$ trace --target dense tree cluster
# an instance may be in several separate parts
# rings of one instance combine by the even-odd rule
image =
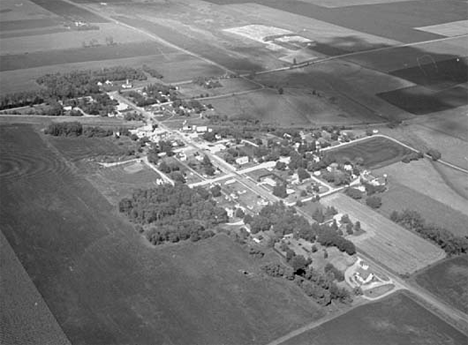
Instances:
[[[147,73],[152,77],[159,79],[163,79],[163,75],[161,74],[155,69],[145,64],[142,66],[142,70]]]
[[[222,87],[222,85],[218,79],[216,78],[208,77],[204,77],[200,76],[193,79],[193,83],[203,87],[207,89]]]
[[[178,96],[176,90],[174,86],[170,86],[158,83],[154,83],[144,87],[141,92],[130,91],[126,94],[133,99],[137,106],[142,107],[158,103],[166,103],[166,102],[178,100]]]
[[[421,215],[415,211],[406,209],[401,212],[393,211],[390,216],[390,219],[396,223],[410,230],[418,232],[422,237],[430,240],[442,248],[448,255],[456,255],[468,253],[468,239],[465,237],[457,236],[445,229],[433,224],[427,224]]]
[[[73,121],[75,122],[66,122],[52,123],[45,129],[45,133],[54,136],[81,136],[83,133],[83,127],[80,122]]]
[[[174,186],[165,184],[152,189],[135,191],[131,197],[122,199],[119,204],[119,211],[123,213],[133,222],[147,226],[146,236],[150,242],[156,245],[166,242],[176,242],[190,239],[194,241],[214,235],[212,230],[217,224],[228,222],[228,216],[224,209],[216,206],[216,202],[208,191],[200,187],[192,189],[185,185],[176,183]]]
[[[366,205],[374,209],[377,209],[381,207],[382,203],[381,198],[377,196],[373,195],[366,198]]]
[[[431,157],[433,161],[436,161],[440,159],[442,155],[441,155],[440,151],[434,149],[430,149],[425,153]]]

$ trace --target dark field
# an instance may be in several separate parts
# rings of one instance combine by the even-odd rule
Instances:
[[[173,50],[152,42],[140,42],[134,43],[121,44],[114,46],[103,46],[73,49],[59,50],[38,52],[34,52],[26,54],[12,55],[6,55],[0,56],[0,71],[18,70],[43,66],[49,66],[68,63],[75,63],[107,60],[154,55],[160,55],[162,48],[167,54]]]
[[[462,86],[458,86],[438,92],[421,86],[413,86],[415,87],[410,87],[377,94],[377,96],[394,105],[410,113],[417,115],[423,115],[452,109],[463,106],[468,104],[468,89]]]
[[[0,32],[0,39],[5,38],[19,37],[32,36],[46,35],[63,32],[67,31],[67,29],[63,27],[64,28],[58,27],[47,27],[45,28],[28,30],[12,31],[4,31]]]
[[[64,160],[47,148],[40,136],[24,125],[0,126],[0,195],[0,227],[63,330],[73,344],[204,344],[264,344],[321,316],[321,312],[297,287],[283,280],[275,280],[259,274],[258,264],[239,246],[223,235],[218,235],[208,241],[153,248],[116,214],[115,209],[88,182],[71,172]],[[243,275],[242,270],[252,272],[249,276]]]
[[[466,256],[457,257],[443,262],[423,272],[416,277],[416,282],[454,307],[468,314],[468,256]]]
[[[253,2],[273,8],[292,13],[317,19],[359,31],[393,39],[405,43],[415,42],[441,38],[441,36],[413,29],[413,28],[466,19],[466,6],[463,2],[438,0],[428,2],[424,1],[413,1],[356,6],[329,9],[303,1],[265,0],[254,0]],[[226,0],[208,0],[213,3],[222,4],[252,2],[247,0],[238,1]]]
[[[310,331],[301,334],[281,344],[284,345],[368,345],[383,345],[406,344],[431,345],[463,345],[467,343],[468,337],[463,334],[415,302],[404,293],[395,293],[379,302],[368,304],[357,308]]]
[[[57,322],[16,256],[15,253],[0,230],[0,308],[2,315],[0,319],[0,343],[6,345],[64,344],[65,345],[70,344]]]
[[[91,23],[106,23],[110,21],[101,17],[93,13],[69,3],[59,0],[29,0],[32,2],[57,15],[66,18],[79,20],[84,21]]]
[[[331,155],[339,159],[345,159],[354,160],[359,157],[363,158],[363,165],[367,168],[374,169],[394,163],[402,159],[406,155],[412,152],[407,148],[393,141],[383,137],[377,136],[355,143],[340,148],[340,147],[326,151],[326,155]]]
[[[30,29],[40,29],[55,26],[59,24],[59,20],[56,20],[48,18],[41,18],[39,19],[20,20],[6,21],[0,21],[0,30],[3,34],[6,31],[10,31]]]
[[[466,58],[455,58],[443,61],[438,61],[433,60],[427,55],[420,60],[421,64],[417,66],[409,68],[397,70],[389,73],[390,74],[410,81],[416,84],[438,91],[446,89],[468,81],[468,66]]]

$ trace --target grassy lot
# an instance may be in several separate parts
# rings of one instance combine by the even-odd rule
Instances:
[[[71,172],[63,160],[47,148],[39,136],[27,126],[1,126],[0,151],[2,158],[0,173],[1,188],[0,223],[3,232],[60,325],[73,344],[152,344],[157,343],[186,344],[263,344],[322,316],[322,312],[292,283],[267,277],[261,274],[258,263],[228,237],[219,234],[208,241],[153,248],[115,213],[115,209],[88,182]],[[252,273],[248,276],[242,273],[243,269]]]
[[[210,96],[227,95],[237,92],[250,90],[254,90],[259,88],[259,86],[248,80],[239,78],[233,78],[231,79],[221,79],[220,82],[222,85],[222,87],[208,89],[194,83],[186,84],[180,87],[179,91],[183,96],[188,97],[199,97],[201,93],[204,95],[209,94]],[[210,77],[208,74],[206,77]],[[210,102],[208,99],[206,102]]]
[[[468,314],[468,256],[461,256],[444,261],[422,272],[415,277],[416,282],[454,307]]]
[[[342,147],[338,147],[335,149],[328,150],[326,154],[336,157],[338,159],[345,159],[354,160],[360,156],[363,160],[363,165],[367,168],[374,169],[394,163],[402,159],[406,155],[412,151],[384,137],[370,137],[369,139],[350,144]]]
[[[126,164],[107,168],[101,167],[92,174],[88,175],[88,179],[96,189],[100,191],[112,205],[117,205],[122,198],[131,196],[132,192],[137,189],[144,189],[156,187],[156,180],[161,177],[153,170],[143,163],[128,163]]]
[[[432,198],[413,189],[398,183],[394,183],[390,182],[388,191],[379,195],[382,199],[382,206],[377,210],[388,218],[393,211],[399,212],[405,209],[410,209],[419,212],[427,223],[433,223],[450,231],[459,236],[468,236],[468,216]]]
[[[379,302],[368,304],[355,309],[314,329],[301,334],[281,344],[284,345],[304,345],[308,344],[323,345],[333,344],[338,345],[366,345],[417,344],[432,345],[465,344],[468,340],[467,336],[451,326],[414,301],[407,295],[403,293],[395,293]]]
[[[405,229],[397,225],[388,219],[380,215],[368,207],[340,193],[323,198],[320,202],[326,206],[334,206],[340,213],[347,214],[353,222],[360,221],[363,230],[366,232],[358,237],[350,236],[349,239],[355,243],[358,251],[362,251],[393,271],[402,274],[409,274],[422,269],[431,264],[445,257],[445,253],[440,248]]]
[[[18,4],[17,0],[3,0],[0,4],[0,10],[2,11],[0,14],[0,26],[3,32],[3,28],[1,25],[8,21],[28,21],[36,19],[41,19],[53,17],[57,17],[54,14],[28,0],[21,1],[22,6],[17,6]]]
[[[0,340],[2,344],[17,345],[52,344],[70,344],[68,340],[52,314],[31,280],[18,259],[15,253],[1,231],[0,232],[0,271],[1,283],[0,306],[2,313]]]
[[[447,205],[452,208],[461,212],[468,216],[468,200],[457,193],[446,181],[437,170],[431,161],[425,160],[414,161],[409,164],[399,162],[375,171],[379,174],[388,174],[390,180],[411,188],[436,200]]]
[[[60,0],[29,0],[32,2],[57,15],[65,18],[83,21],[91,23],[105,23],[109,21],[89,11],[71,4],[71,3]]]

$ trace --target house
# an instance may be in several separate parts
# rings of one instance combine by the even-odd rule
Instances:
[[[127,79],[125,84],[122,84],[122,88],[127,89],[132,88],[133,86],[130,82],[129,84],[129,80]]]
[[[366,284],[372,281],[373,277],[374,277],[372,273],[371,274],[368,270],[358,269],[358,270],[354,275],[355,279],[362,285]]]
[[[206,126],[196,126],[195,130],[196,130],[197,133],[204,133],[208,131],[208,127]]]
[[[236,164],[240,165],[244,165],[248,163],[249,161],[249,157],[247,156],[244,156],[236,158]]]

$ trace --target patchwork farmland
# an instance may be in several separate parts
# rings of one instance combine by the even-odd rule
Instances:
[[[339,213],[348,214],[353,222],[360,221],[365,234],[353,237],[352,235],[349,239],[354,242],[359,251],[362,251],[393,271],[400,274],[410,274],[438,261],[445,257],[445,252],[433,244],[394,223],[385,217],[380,215],[368,207],[340,193],[336,193],[321,200],[324,205],[336,207]]]

